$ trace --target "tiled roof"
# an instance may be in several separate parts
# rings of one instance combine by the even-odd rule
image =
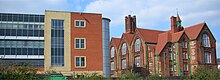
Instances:
[[[156,51],[154,52],[159,53],[160,53],[166,45],[167,43],[171,41],[171,33],[169,32],[165,32],[158,35],[158,42],[156,46]]]
[[[132,41],[132,38],[134,34],[124,33],[123,35],[125,36],[126,40],[128,43],[130,45]]]
[[[172,34],[172,38],[171,41],[174,42],[179,40],[184,32],[185,31],[180,31]]]
[[[117,48],[119,44],[120,40],[120,38],[112,38],[112,42],[116,43],[115,44],[116,49]]]
[[[185,32],[190,39],[196,39],[198,36],[204,25],[205,27],[206,23],[204,22],[199,24],[198,24],[185,28]]]
[[[158,34],[165,32],[165,31],[151,30],[147,29],[137,28],[137,31],[139,31],[141,35],[142,36],[144,41],[147,42],[157,42],[158,38]]]

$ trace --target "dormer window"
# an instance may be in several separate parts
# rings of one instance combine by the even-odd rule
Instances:
[[[135,42],[135,52],[141,51],[140,50],[140,39],[137,39]]]
[[[207,34],[203,34],[202,37],[202,43],[204,47],[210,47],[210,40],[208,35]]]
[[[126,53],[126,43],[123,43],[122,48],[122,55],[125,55]]]

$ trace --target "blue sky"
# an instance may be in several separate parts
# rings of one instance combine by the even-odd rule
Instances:
[[[124,17],[129,14],[138,16],[137,17],[137,26],[141,28],[153,29],[160,30],[169,30],[170,28],[170,16],[176,16],[176,10],[178,7],[178,11],[180,16],[182,20],[182,24],[185,28],[186,27],[197,24],[202,22],[206,22],[216,39],[217,53],[217,55],[220,59],[220,32],[218,32],[220,29],[220,0],[181,0],[183,1],[177,0],[165,0],[167,1],[159,0],[0,0],[0,12],[6,12],[25,13],[44,14],[44,11],[47,10],[67,11],[78,12],[101,13],[102,13],[103,17],[107,17],[111,19],[110,29],[111,37],[120,37],[121,35],[124,31]]]

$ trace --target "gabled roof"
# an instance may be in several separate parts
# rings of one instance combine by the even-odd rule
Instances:
[[[125,36],[126,40],[128,43],[130,45],[132,41],[132,38],[134,34],[124,33],[122,34]]]
[[[139,32],[145,42],[157,42],[158,38],[158,34],[165,32],[165,31],[151,30],[147,29],[137,28],[136,30]]]
[[[119,44],[120,40],[120,38],[113,38],[112,37],[111,42],[114,42],[115,44],[116,49],[117,48]]]
[[[178,41],[181,37],[183,35],[184,31],[180,31],[172,34],[172,38],[171,41],[173,42]]]
[[[160,53],[166,45],[167,43],[171,41],[171,33],[169,32],[165,32],[158,35],[158,42],[156,46],[156,51],[154,52],[159,53]]]
[[[201,31],[202,29],[206,24],[205,22],[198,24],[185,28],[185,30],[184,30],[187,35],[190,39],[196,39]]]

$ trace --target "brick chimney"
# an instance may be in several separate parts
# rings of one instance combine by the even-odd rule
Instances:
[[[171,18],[171,33],[173,33],[178,32],[178,29],[176,23],[176,18],[177,17],[171,16],[170,20]]]
[[[125,27],[126,33],[134,34],[133,33],[135,32],[136,28],[136,16],[131,17],[131,15],[129,15],[125,17]]]

